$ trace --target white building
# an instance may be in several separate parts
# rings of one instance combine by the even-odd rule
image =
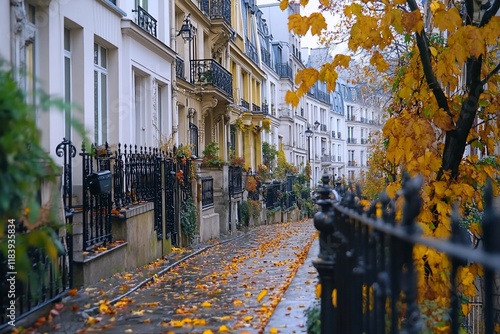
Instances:
[[[53,152],[57,144],[65,137],[79,146],[82,139],[71,132],[70,118],[78,120],[84,125],[89,139],[98,145],[107,142],[111,145],[119,143],[149,146],[156,146],[162,138],[167,138],[175,132],[176,126],[173,112],[172,77],[175,55],[171,43],[172,2],[155,1],[121,0],[118,7],[115,0],[46,1],[12,0],[2,1],[0,13],[0,31],[12,31],[0,37],[0,56],[16,68],[27,71],[28,76],[19,79],[23,87],[35,98],[34,90],[41,89],[52,96],[62,98],[67,102],[78,106],[82,109],[73,108],[66,117],[58,111],[37,114],[38,123],[43,135],[42,142],[47,151]]]

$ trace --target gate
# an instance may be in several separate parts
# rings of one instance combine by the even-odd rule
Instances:
[[[88,153],[82,143],[82,151],[80,154],[82,157],[83,203],[83,215],[82,219],[83,227],[83,246],[84,250],[92,250],[93,246],[104,245],[112,241],[111,228],[111,214],[112,206],[110,165],[111,153],[107,144],[97,147],[92,145],[91,149],[95,154]],[[109,175],[109,189],[103,189],[107,185],[102,185],[95,186],[101,181],[105,181],[105,175]]]
[[[170,157],[164,160],[164,178],[165,206],[165,210],[166,214],[165,221],[166,226],[165,227],[166,238],[170,238],[173,246],[178,246],[178,228],[176,222],[178,221],[177,216],[178,216],[176,208],[178,208],[176,198],[176,190],[174,185],[176,184],[176,164],[173,158]]]

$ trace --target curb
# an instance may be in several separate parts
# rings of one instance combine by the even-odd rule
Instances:
[[[186,256],[169,265],[158,272],[156,276],[161,276],[181,263],[203,252],[216,246],[222,245],[229,242],[242,238],[246,233],[242,233],[242,234],[216,243],[212,245],[205,246]],[[122,299],[141,288],[148,283],[154,280],[154,275],[140,282],[135,286],[124,294],[120,295],[109,301],[110,306],[118,302]],[[94,315],[99,313],[99,306],[95,306],[87,310],[83,311],[81,315],[85,317],[90,314]]]

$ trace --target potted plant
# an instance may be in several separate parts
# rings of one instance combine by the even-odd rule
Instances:
[[[202,153],[203,153],[204,156],[202,160],[202,167],[206,167],[211,168],[215,167],[218,168],[222,167],[224,161],[220,158],[218,154],[219,150],[219,147],[217,142],[212,142],[207,145],[206,146]]]

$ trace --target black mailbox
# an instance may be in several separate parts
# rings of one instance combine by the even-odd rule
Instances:
[[[111,192],[111,173],[108,169],[103,171],[93,172],[87,176],[87,178],[89,189],[92,194],[107,194]]]

